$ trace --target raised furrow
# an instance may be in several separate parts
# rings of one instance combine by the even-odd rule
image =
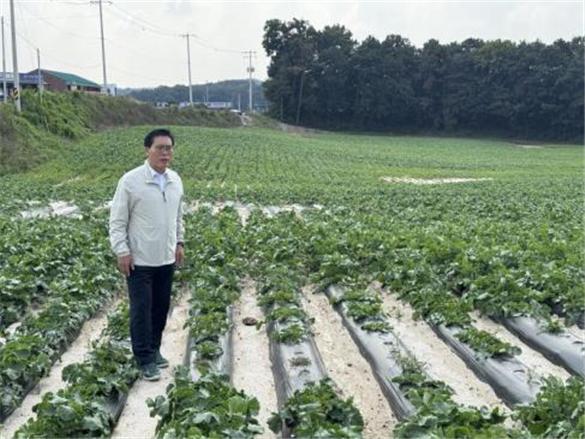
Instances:
[[[225,310],[225,318],[228,329],[217,336],[217,349],[208,353],[207,349],[200,344],[194,337],[189,336],[187,342],[183,365],[188,368],[190,372],[190,376],[193,381],[198,381],[204,373],[210,372],[221,375],[231,376],[232,366],[232,342],[233,320],[233,305],[228,305]],[[196,320],[204,314],[198,312],[193,314],[193,319]],[[205,363],[207,369],[203,372],[199,367],[199,363]]]
[[[363,431],[363,418],[351,399],[345,400],[341,398],[339,388],[328,375],[310,330],[309,318],[302,308],[298,285],[293,274],[291,279],[286,272],[270,265],[259,283],[259,301],[265,312],[270,343],[270,351],[279,408],[279,412],[270,419],[269,424],[271,429],[276,432],[282,432],[283,437],[300,437],[323,436],[335,437],[343,434],[352,437],[361,436]]]
[[[498,396],[511,406],[533,402],[540,388],[541,382],[526,365],[514,357],[492,358],[487,358],[473,349],[468,345],[459,340],[457,336],[463,329],[458,327],[448,327],[444,325],[429,324],[434,331],[457,353],[474,372],[478,378],[490,384]]]
[[[531,348],[537,351],[553,363],[562,367],[571,373],[585,378],[585,340],[557,322],[558,326],[557,331],[549,330],[547,322],[530,316],[505,317],[492,315],[491,319],[506,327],[509,331],[513,333],[523,342]]]
[[[487,350],[493,348],[494,344],[502,344],[500,340],[492,334],[485,332],[481,333],[471,322],[471,318],[466,315],[467,319],[461,318],[464,326],[457,324],[448,325],[436,322],[431,318],[426,320],[428,324],[439,337],[463,360],[479,379],[489,384],[500,398],[501,398],[511,407],[518,404],[526,404],[534,401],[542,383],[540,377],[519,360],[516,353],[517,347],[509,345],[505,348],[508,352],[490,354]],[[490,346],[482,346],[483,340],[476,338],[474,342],[480,345],[485,352],[472,345],[465,337],[470,334],[475,337],[487,337],[486,343]],[[451,297],[452,303],[459,305],[457,298]],[[384,295],[391,294],[389,291],[383,290]],[[462,307],[458,312],[464,312]],[[502,345],[500,349],[504,349],[505,344]]]
[[[26,395],[21,404],[4,422],[2,432],[2,436],[7,437],[12,437],[17,430],[33,415],[33,407],[41,401],[44,394],[50,392],[55,393],[66,385],[62,379],[62,372],[67,366],[81,361],[91,349],[93,344],[101,335],[107,324],[107,317],[110,312],[114,310],[119,302],[119,299],[116,300],[106,306],[96,315],[84,323],[78,336],[60,358],[53,366],[47,376],[41,379],[31,392]]]
[[[44,394],[40,403],[35,407],[36,417],[28,420],[15,434],[15,438],[55,437],[109,436],[123,409],[128,389],[139,375],[138,371],[133,362],[129,339],[128,321],[129,317],[127,304],[123,302],[108,318],[108,325],[102,333],[100,340],[82,363],[71,364],[63,372],[63,379],[69,384],[55,393],[49,392]]]
[[[375,377],[398,419],[403,420],[412,415],[416,409],[401,390],[399,384],[392,380],[403,374],[403,369],[400,363],[400,358],[411,357],[410,353],[398,338],[391,332],[366,331],[350,317],[347,304],[341,300],[343,296],[343,289],[337,286],[331,286],[325,291],[330,300],[337,303],[335,308],[341,315],[343,324],[362,354],[370,364]]]
[[[234,325],[232,338],[233,346],[233,351],[232,383],[235,388],[243,390],[246,394],[255,396],[259,400],[260,408],[258,418],[260,425],[266,426],[272,412],[277,411],[277,400],[275,390],[275,385],[269,350],[269,341],[265,325],[258,328],[253,322],[261,322],[263,317],[262,311],[256,302],[256,289],[255,282],[248,277],[241,282],[241,295],[234,307],[233,318]],[[259,437],[265,439],[277,437],[268,429]]]
[[[216,272],[212,279],[194,280],[198,287],[193,290],[191,302],[193,308],[187,324],[189,331],[184,366],[175,369],[174,382],[168,386],[166,396],[160,395],[153,399],[148,399],[147,403],[151,410],[151,416],[161,417],[156,427],[156,437],[182,437],[196,435],[203,437],[224,435],[250,438],[263,432],[255,417],[258,412],[258,401],[235,389],[230,383],[232,356],[232,302],[237,295],[232,282],[224,283],[225,278]]]
[[[438,379],[431,379],[425,372],[421,364],[395,335],[386,315],[381,306],[382,302],[378,292],[370,288],[330,286],[326,292],[363,356],[367,359],[394,412],[402,421],[393,428],[392,436],[407,437],[426,435],[440,437],[444,435],[449,437],[457,432],[461,433],[473,425],[477,434],[488,436],[509,436],[509,428],[504,424],[506,417],[501,407],[489,408],[484,406],[477,408],[477,401],[471,406],[460,405],[454,399],[453,389]]]
[[[549,360],[541,353],[525,343],[512,332],[508,330],[505,326],[498,322],[485,316],[481,316],[476,310],[470,314],[473,319],[475,327],[490,332],[503,341],[517,346],[522,351],[516,355],[519,359],[538,375],[544,377],[551,375],[555,376],[564,380],[568,378],[571,374],[561,366],[557,365]]]
[[[577,337],[565,330],[558,334],[543,330],[544,324],[531,317],[523,316],[519,317],[501,318],[497,320],[527,344],[540,352],[554,363],[562,366],[573,374],[578,375],[585,378],[585,343]]]
[[[80,313],[75,306],[85,306],[76,300],[65,303],[53,301],[36,316],[24,321],[0,349],[0,361],[6,368],[3,372],[0,384],[4,397],[0,403],[0,422],[5,421],[22,402],[27,395],[50,370],[54,362],[63,355],[70,345],[78,336],[85,321],[92,317],[111,296],[104,294],[95,298],[95,303]],[[101,306],[96,306],[99,301]]]
[[[187,336],[184,326],[188,313],[188,294],[184,291],[176,299],[175,304],[169,312],[168,318],[162,341],[161,351],[170,364],[169,369],[161,369],[161,380],[154,382],[149,382],[139,379],[129,390],[122,414],[113,431],[112,438],[146,438],[155,436],[156,420],[149,416],[149,410],[145,402],[148,398],[153,398],[160,394],[163,394],[166,388],[173,380],[172,368],[176,365],[183,364],[185,352],[184,348]]]
[[[96,436],[111,435],[125,409],[129,391],[139,374],[134,362],[129,337],[129,319],[128,304],[124,300],[108,317],[107,326],[93,344],[93,350],[86,353],[84,362],[70,364],[62,372],[63,381],[68,383],[66,387],[62,387],[55,392],[45,392],[34,410],[37,414],[36,418],[30,418],[16,433],[15,438],[39,437],[41,431],[48,429],[44,436],[55,437]],[[75,413],[74,419],[67,423],[62,423],[62,415],[71,410]],[[169,316],[175,307],[171,306]]]
[[[288,344],[277,341],[272,337],[270,341],[270,355],[273,366],[276,384],[277,393],[280,407],[286,403],[286,402],[295,392],[303,390],[308,384],[318,382],[327,376],[321,357],[312,338],[308,336],[303,340],[295,343]],[[267,326],[268,332],[270,336],[279,332],[290,328],[291,324],[275,322],[270,322]]]
[[[312,329],[317,346],[322,357],[328,373],[340,389],[343,395],[352,395],[356,407],[362,415],[364,420],[364,437],[374,439],[385,437],[391,437],[391,433],[398,421],[373,372],[371,364],[363,356],[352,337],[345,328],[341,317],[330,305],[327,297],[323,294],[313,294],[315,288],[309,284],[303,288],[304,299],[303,306],[314,323]]]
[[[440,379],[454,390],[453,399],[460,404],[494,407],[501,406],[502,402],[491,387],[486,383],[477,379],[474,373],[467,367],[466,363],[449,348],[425,322],[414,318],[414,311],[410,305],[399,299],[396,295],[382,292],[381,296],[383,309],[387,316],[393,332],[410,351],[417,360],[422,363],[427,374],[434,379]]]

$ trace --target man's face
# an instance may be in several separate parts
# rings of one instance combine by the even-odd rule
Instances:
[[[156,136],[150,148],[145,148],[149,164],[152,168],[161,173],[165,171],[171,161],[173,154],[173,146],[171,138],[167,136]]]

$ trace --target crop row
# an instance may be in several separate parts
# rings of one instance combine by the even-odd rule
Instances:
[[[259,280],[258,301],[264,309],[269,330],[273,365],[278,371],[281,383],[290,383],[288,389],[278,390],[280,410],[270,419],[269,428],[289,434],[312,436],[357,437],[361,435],[363,420],[351,400],[340,397],[333,382],[325,378],[318,354],[311,344],[310,320],[302,308],[299,291],[309,281],[319,283],[323,291],[330,285],[346,285],[351,287],[333,302],[359,330],[371,336],[389,334],[393,331],[380,305],[379,292],[366,288],[374,279],[384,279],[385,263],[367,257],[367,249],[351,242],[343,232],[329,233],[319,215],[312,215],[308,222],[289,214],[280,214],[271,219],[254,213],[245,229],[241,227],[236,212],[229,209],[214,217],[209,211],[198,211],[187,222],[191,259],[180,277],[192,286],[192,308],[188,323],[190,338],[187,366],[176,371],[175,381],[166,394],[149,401],[153,415],[161,416],[156,435],[163,437],[190,435],[208,437],[228,431],[250,437],[263,431],[256,418],[260,406],[254,398],[233,388],[229,381],[229,335],[231,327],[231,306],[239,295],[239,279],[247,275]],[[525,428],[512,429],[504,424],[506,417],[498,410],[460,406],[452,400],[453,392],[445,383],[429,379],[414,357],[396,353],[397,373],[385,377],[414,407],[396,427],[394,434],[408,438],[416,434],[445,436],[478,435],[513,437],[530,433],[537,437],[578,437],[585,418],[581,389],[583,380],[574,377],[566,383],[547,377],[533,403],[515,408],[513,415]],[[55,395],[46,394],[36,410],[37,419],[28,423],[19,433],[22,437],[39,436],[44,431],[56,436],[95,434],[110,434],[115,420],[106,400],[122,393],[136,376],[127,344],[106,345],[112,340],[127,337],[127,316],[116,313],[118,324],[107,325],[118,329],[106,334],[85,362],[67,368],[63,375],[69,386]],[[289,354],[302,346],[305,353],[297,358]],[[493,354],[477,349],[490,359],[511,354]],[[431,311],[423,316],[432,323],[430,316],[442,314]],[[447,292],[445,296],[461,301],[456,295]],[[319,379],[297,379],[308,374]],[[97,264],[102,268],[111,261],[104,260]],[[556,410],[554,404],[562,404],[564,410]],[[416,307],[418,303],[402,295]],[[107,352],[116,353],[110,359]]]
[[[256,220],[259,224],[255,227],[265,233],[267,246],[258,245],[261,241],[254,237],[254,254],[265,252],[266,259],[280,265],[282,270],[290,272],[293,279],[300,266],[308,276],[324,288],[336,282],[349,284],[354,286],[333,301],[344,304],[348,317],[352,319],[365,331],[383,333],[391,331],[380,305],[380,300],[374,292],[364,287],[377,276],[361,276],[363,267],[352,260],[348,242],[341,237],[338,241],[328,235],[322,223],[318,223],[321,233],[302,234],[304,223],[293,215],[283,214],[271,220],[252,218],[249,226],[253,229]],[[513,436],[518,433],[504,426],[505,416],[496,410],[480,409],[459,406],[451,400],[452,391],[443,383],[429,380],[415,359],[398,355],[398,361],[404,372],[393,379],[416,408],[416,414],[399,425],[396,432],[407,437],[417,434],[460,435],[481,434],[501,436]],[[523,421],[531,434],[549,434],[557,429],[565,434],[575,434],[584,420],[585,410],[579,401],[576,386],[584,381],[574,377],[564,385],[554,378],[545,378],[540,393],[523,402],[534,401],[515,412],[514,417]],[[495,337],[476,330],[466,321],[457,320],[456,323],[467,330],[456,332],[458,340],[470,347],[474,359],[510,359],[515,353],[514,348],[501,342]],[[568,400],[572,410],[569,422],[545,403],[556,392],[555,400]],[[410,300],[421,315],[438,319],[443,326],[447,326],[440,306],[423,313],[424,309],[417,300]],[[443,296],[443,302],[455,303],[453,315],[467,314],[470,309],[458,309],[460,299],[446,292]],[[539,411],[545,411],[549,424],[542,430],[543,425],[536,426]],[[424,304],[425,298],[422,294],[414,296]],[[356,243],[357,250],[365,256],[363,247]],[[369,259],[372,265],[380,263],[375,260]],[[289,260],[281,255],[291,255]],[[339,248],[346,250],[340,255]],[[514,375],[510,369],[508,376]]]
[[[138,378],[139,372],[133,360],[129,342],[129,315],[127,302],[123,302],[108,318],[108,324],[101,335],[100,339],[94,342],[93,349],[83,362],[69,365],[63,369],[62,377],[67,386],[55,393],[51,392],[44,394],[41,402],[34,407],[36,417],[30,419],[15,433],[15,438],[54,437],[104,437],[110,435],[121,412],[129,386]]]
[[[0,346],[0,391],[2,395],[0,402],[0,419],[7,417],[20,403],[25,396],[41,377],[46,375],[54,361],[58,359],[79,332],[84,322],[98,311],[118,290],[118,278],[113,272],[110,254],[103,231],[96,222],[78,223],[81,232],[72,233],[77,241],[74,246],[79,250],[69,253],[65,250],[64,255],[69,255],[65,269],[57,268],[47,286],[49,291],[37,313],[29,313],[13,333],[8,334],[5,343]],[[68,247],[68,244],[62,244],[64,237],[58,234],[55,240],[46,239],[52,244],[46,246],[42,258],[50,262],[52,254],[57,253],[60,246]]]
[[[258,279],[258,303],[264,310],[270,338],[270,351],[280,409],[269,421],[270,428],[286,436],[311,437],[360,437],[363,429],[363,419],[350,398],[344,400],[340,395],[334,382],[326,375],[324,366],[312,337],[310,326],[311,322],[302,307],[300,293],[306,274],[306,269],[302,263],[301,252],[295,251],[300,244],[295,235],[295,222],[289,223],[289,228],[283,227],[283,216],[279,215],[268,221],[260,212],[253,212],[246,229],[248,236],[248,258],[251,262],[250,273]]]
[[[147,401],[152,415],[160,417],[156,430],[156,437],[251,437],[263,431],[255,417],[259,409],[258,401],[230,385],[229,374],[229,343],[225,339],[231,325],[230,311],[232,302],[239,296],[238,279],[245,261],[239,255],[237,218],[225,214],[216,221],[210,221],[210,212],[203,212],[192,218],[188,231],[189,243],[193,256],[183,271],[182,278],[189,286],[191,292],[189,317],[185,326],[189,329],[189,338],[184,366],[175,369],[174,381],[168,388],[165,396],[160,395]]]
[[[0,290],[0,331],[19,320],[34,307],[38,307],[55,293],[59,294],[63,288],[60,283],[79,270],[84,261],[93,262],[92,256],[96,251],[102,254],[104,245],[100,242],[105,236],[95,231],[99,226],[95,223],[63,219],[56,219],[52,221],[32,220],[18,220],[0,219],[0,279],[2,286]]]
[[[230,370],[229,334],[232,326],[230,314],[231,303],[239,296],[238,280],[249,269],[262,271],[261,267],[267,263],[255,257],[251,265],[243,258],[238,216],[232,211],[213,220],[207,211],[202,214],[206,224],[199,223],[192,244],[197,249],[191,281],[194,285],[191,316],[187,324],[190,330],[188,369],[179,369],[175,376],[175,382],[168,390],[166,398],[161,396],[149,402],[153,414],[162,416],[157,429],[157,436],[182,435],[207,437],[217,435],[251,437],[264,431],[255,418],[259,411],[258,401],[232,388],[226,375]],[[349,401],[342,401],[326,379],[316,383],[307,383],[291,390],[289,396],[282,401],[283,408],[269,420],[269,427],[277,432],[283,428],[301,435],[327,434],[338,436],[345,429],[353,436],[359,433],[363,424],[361,417]],[[279,302],[280,293],[269,295],[272,300],[261,300],[267,311],[269,325],[279,323],[283,328],[271,332],[271,342],[279,346],[294,345],[297,349],[309,336],[307,321],[298,317],[299,305],[291,309],[292,301]],[[267,277],[273,286],[284,277],[276,275]],[[193,411],[192,406],[201,407],[203,411]],[[286,372],[281,381],[286,381]],[[275,292],[272,287],[265,290]],[[284,289],[278,288],[285,296]],[[288,295],[296,294],[289,290]]]

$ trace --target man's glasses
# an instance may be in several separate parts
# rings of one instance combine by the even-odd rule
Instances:
[[[166,144],[168,145],[154,145],[154,149],[158,152],[162,152],[163,151],[168,152],[172,152],[174,147],[172,146],[174,145],[170,145]]]

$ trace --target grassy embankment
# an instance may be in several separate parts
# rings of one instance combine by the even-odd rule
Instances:
[[[19,116],[11,105],[0,105],[0,175],[31,169],[37,165],[62,153],[64,148],[69,148],[72,141],[78,141],[97,131],[115,127],[138,125],[179,125],[225,127],[240,126],[239,118],[233,114],[225,111],[217,112],[198,108],[180,109],[156,109],[150,105],[141,103],[128,98],[99,96],[76,93],[57,93],[45,92],[41,100],[37,94],[25,91],[22,98],[23,112]]]

